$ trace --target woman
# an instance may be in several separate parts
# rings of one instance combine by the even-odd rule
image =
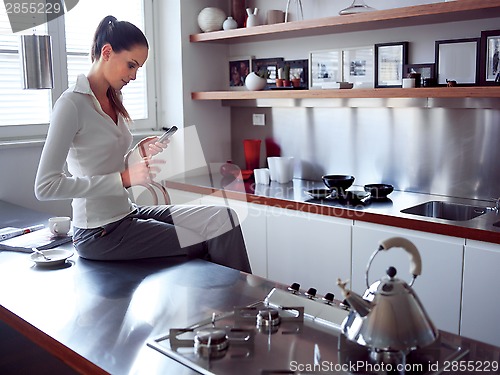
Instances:
[[[117,260],[172,256],[198,257],[247,272],[251,272],[243,238],[234,212],[226,207],[202,206],[136,206],[130,200],[126,189],[135,184],[147,183],[158,171],[160,161],[151,158],[165,148],[169,142],[160,143],[157,137],[149,137],[140,141],[138,145],[129,151],[132,139],[128,126],[131,120],[121,101],[120,89],[136,77],[137,70],[144,64],[148,56],[148,42],[143,33],[132,24],[107,15],[100,23],[95,33],[91,52],[92,66],[87,76],[80,74],[75,85],[64,92],[55,104],[45,145],[43,149],[35,183],[35,194],[39,200],[72,199],[74,232],[73,242],[80,257],[97,260]],[[139,153],[139,158],[127,158],[130,153]],[[137,161],[125,166],[125,158]],[[71,175],[64,174],[65,162]]]

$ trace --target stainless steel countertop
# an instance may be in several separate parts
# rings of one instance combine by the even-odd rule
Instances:
[[[38,344],[82,373],[141,374],[194,374],[193,371],[147,346],[147,342],[173,328],[181,328],[211,316],[212,312],[230,311],[235,306],[243,306],[263,299],[273,287],[286,287],[258,277],[200,260],[187,261],[183,258],[159,258],[140,261],[114,262],[86,261],[75,254],[66,265],[58,268],[41,268],[33,264],[29,254],[2,251],[0,258],[0,318]],[[38,213],[0,201],[0,227],[10,226],[13,221],[23,225],[44,224],[49,215]],[[469,360],[500,360],[500,349],[492,346],[446,333],[450,342],[470,348]]]
[[[467,204],[483,207],[495,207],[495,200],[489,201],[458,198],[401,191],[394,191],[389,195],[387,200],[370,200],[365,204],[344,205],[335,200],[328,199],[324,200],[312,199],[305,191],[316,188],[326,188],[322,181],[313,181],[296,179],[286,184],[281,184],[273,181],[268,185],[255,184],[252,179],[247,181],[236,181],[230,182],[218,173],[214,175],[203,174],[162,182],[168,187],[206,194],[220,195],[225,192],[228,197],[260,204],[300,210],[308,212],[341,217],[354,220],[370,222],[423,231],[500,244],[500,228],[492,225],[500,220],[500,213],[491,211],[469,221],[454,221],[420,216],[402,213],[401,210],[429,201],[433,200]],[[363,190],[363,186],[354,185],[347,190]]]

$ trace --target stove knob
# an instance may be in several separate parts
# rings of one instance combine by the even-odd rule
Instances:
[[[296,283],[294,283],[288,287],[288,290],[294,294],[301,294],[299,293],[300,285],[301,284]]]
[[[307,292],[304,294],[310,299],[314,299],[316,295],[317,291],[315,288],[309,288]]]
[[[325,303],[330,305],[331,304],[333,303],[334,298],[334,294],[332,293],[327,293],[322,299]]]

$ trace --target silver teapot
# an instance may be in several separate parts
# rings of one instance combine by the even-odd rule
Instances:
[[[411,287],[417,276],[421,274],[422,264],[420,255],[414,244],[405,238],[393,237],[381,242],[379,248],[370,256],[365,276],[368,289],[362,297],[350,290],[346,289],[346,283],[338,279],[338,284],[350,306],[349,314],[342,323],[342,332],[350,340],[368,348],[373,352],[397,352],[406,354],[413,350],[430,345],[438,338],[438,331],[428,316],[422,304]],[[381,251],[386,251],[394,247],[403,248],[409,254],[411,266],[410,271],[414,278],[409,285],[404,281],[395,277],[397,270],[391,266],[387,271],[387,276],[368,287],[368,275],[371,264],[375,256]]]

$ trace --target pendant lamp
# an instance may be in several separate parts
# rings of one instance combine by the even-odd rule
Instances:
[[[53,89],[53,72],[51,46],[51,37],[48,35],[21,35],[21,57],[23,69],[23,77],[24,89]]]

